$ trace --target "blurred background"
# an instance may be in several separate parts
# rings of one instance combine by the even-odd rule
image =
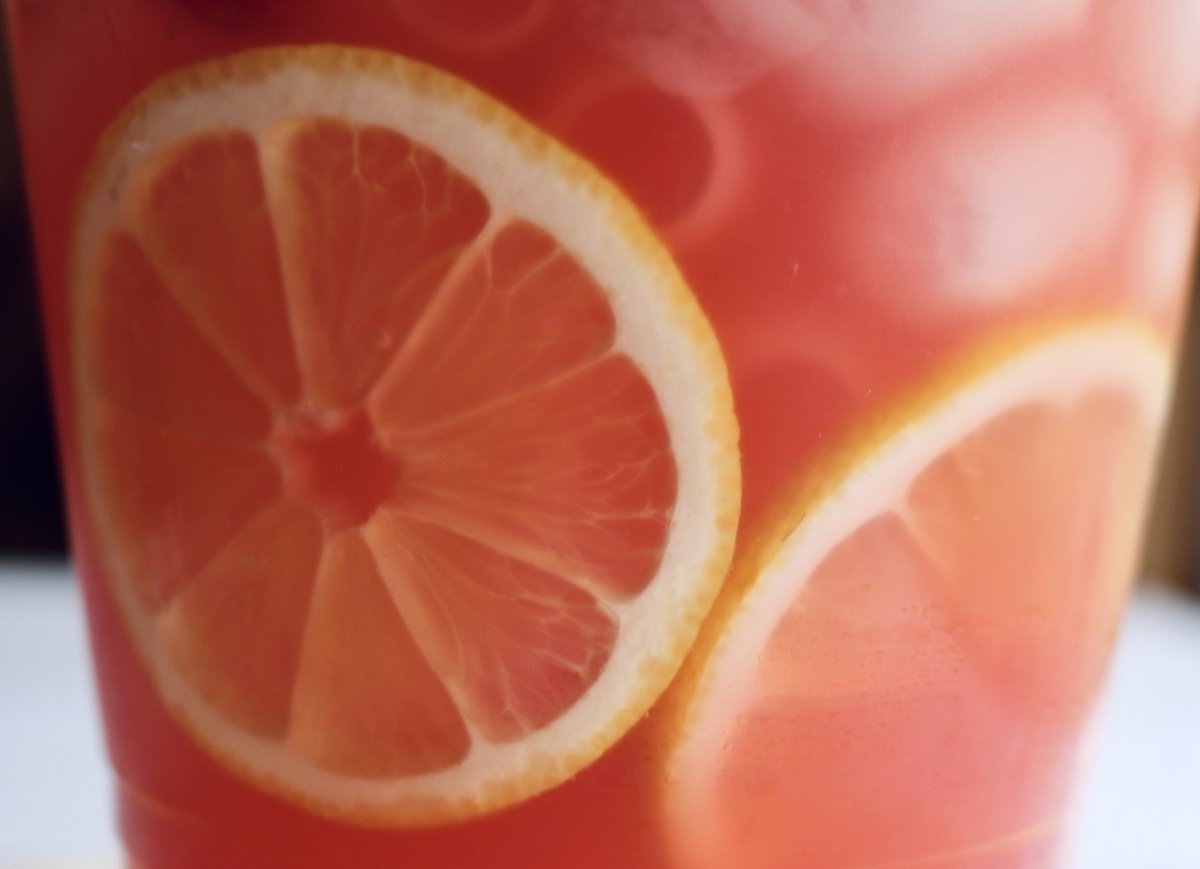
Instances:
[[[1200,272],[1194,261],[1190,313],[1187,321],[1172,418],[1168,429],[1161,468],[1148,528],[1143,573],[1148,580],[1167,583],[1200,596]]]
[[[55,460],[53,435],[30,250],[31,241],[26,217],[6,57],[0,57],[0,206],[0,559],[66,558],[66,540]],[[1150,581],[1165,583],[1200,594],[1200,317],[1194,309],[1188,325],[1174,417],[1168,433],[1163,466],[1148,533],[1143,573]],[[0,47],[4,44],[0,19]]]
[[[7,57],[2,57],[0,88],[0,558],[19,556],[65,556],[65,538],[39,327],[27,225],[9,83]],[[5,44],[0,24],[0,44]]]

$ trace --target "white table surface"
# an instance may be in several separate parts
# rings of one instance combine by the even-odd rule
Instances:
[[[0,562],[0,869],[76,869],[116,865],[119,847],[112,824],[113,804],[92,689],[78,592],[67,567],[61,565]],[[1109,691],[1102,706],[1091,765],[1081,792],[1071,854],[1070,869],[1200,869],[1200,604],[1156,588],[1143,588],[1135,598],[1119,645]]]

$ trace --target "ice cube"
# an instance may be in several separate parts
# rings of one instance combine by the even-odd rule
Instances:
[[[552,0],[490,0],[486,4],[473,0],[390,0],[390,6],[406,26],[422,38],[448,49],[472,53],[495,53],[514,50],[526,42],[544,22],[551,7]]]
[[[1188,267],[1192,260],[1197,220],[1197,183],[1193,174],[1176,167],[1161,172],[1145,185],[1145,196],[1135,218],[1137,222],[1131,231],[1133,248],[1130,278],[1133,292],[1160,310],[1173,310],[1188,275]]]
[[[700,0],[717,24],[730,36],[751,43],[756,50],[778,60],[784,60],[800,56],[815,48],[829,33],[846,5],[844,0]]]
[[[863,285],[898,311],[925,318],[966,308],[1009,303],[1041,289],[1058,274],[1101,253],[1117,227],[1125,201],[1129,174],[1128,145],[1115,116],[1101,97],[1079,92],[995,101],[898,143],[851,182],[838,232],[845,264]]]
[[[889,115],[952,83],[957,75],[986,65],[1004,53],[1082,25],[1089,0],[990,0],[981,3],[958,0],[721,0],[616,0],[587,8],[588,32],[600,34],[617,52],[663,88],[693,96],[722,96],[740,89],[763,74],[798,60],[801,78],[820,100],[855,115]]]
[[[965,76],[979,74],[1004,55],[1083,25],[1089,0],[905,0],[818,0],[803,5],[826,31],[819,45],[798,62],[806,98],[851,117],[870,119],[893,116],[916,103],[950,87]],[[789,0],[761,0],[747,5],[756,9],[780,6]]]
[[[1113,0],[1104,4],[1101,13],[1102,41],[1122,92],[1132,107],[1144,112],[1158,122],[1180,129],[1200,118],[1200,3],[1195,0]]]
[[[869,394],[875,381],[874,358],[862,352],[858,320],[840,310],[832,314],[817,313],[805,306],[793,309],[784,304],[764,305],[746,301],[744,316],[730,322],[722,331],[740,425],[742,457],[743,511],[754,511],[778,497],[779,480],[794,478],[800,471],[796,460],[822,452],[852,418],[862,395]]]
[[[746,194],[746,149],[741,121],[726,103],[669,93],[625,73],[603,76],[586,75],[562,88],[560,100],[548,108],[546,120],[559,137],[593,162],[635,201],[654,227],[677,248],[703,242],[729,214],[737,198]]]
[[[814,45],[820,34],[821,19],[806,13],[801,5],[780,0],[618,0],[602,3],[577,5],[576,13],[588,35],[606,42],[612,50],[666,91],[694,97],[721,97],[737,91],[799,51]]]

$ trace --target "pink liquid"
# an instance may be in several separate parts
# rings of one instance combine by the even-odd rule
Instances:
[[[584,155],[623,187],[665,241],[716,330],[730,373],[742,436],[743,534],[752,534],[786,483],[811,470],[871,416],[965,348],[1002,330],[1121,312],[1171,340],[1178,324],[1200,173],[1200,74],[1192,58],[1200,27],[1188,2],[1010,2],[1002,15],[920,3],[901,21],[835,1],[832,21],[818,28],[790,3],[571,2],[236,2],[88,0],[75,6],[10,0],[8,14],[77,562],[84,580],[110,750],[120,783],[122,832],[132,857],[148,867],[383,866],[663,867],[675,865],[661,815],[661,749],[657,711],[579,776],[512,809],[444,828],[385,831],[332,822],[263,794],[214,762],[169,718],[131,647],[111,599],[80,494],[78,437],[69,377],[66,253],[78,183],[102,130],[137,91],[173,69],[249,47],[321,41],[382,48],[430,63],[471,82]],[[1019,827],[1030,818],[1062,817],[1082,720],[1054,733],[1023,713],[1007,718],[947,687],[886,736],[895,747],[868,775],[849,774],[842,743],[869,719],[850,702],[800,699],[788,737],[812,748],[803,764],[812,788],[797,797],[809,852],[845,865],[917,858],[1014,820],[1012,841],[944,865],[1011,868],[1052,865],[1057,828]],[[941,765],[915,772],[903,765],[913,755]],[[967,802],[956,812],[926,810],[953,797]],[[872,838],[860,851],[847,844],[866,830]],[[1014,785],[1012,769],[1035,770]],[[1016,706],[1045,702],[1032,692]]]

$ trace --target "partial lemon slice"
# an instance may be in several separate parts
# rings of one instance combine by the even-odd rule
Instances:
[[[466,817],[513,803],[561,782],[596,758],[648,709],[677,670],[726,572],[739,508],[737,430],[722,354],[704,315],[669,257],[634,209],[598,172],[495,101],[447,74],[386,53],[334,47],[257,50],[174,73],[136,98],[105,136],[83,191],[73,251],[74,375],[87,507],[112,592],[163,700],[199,743],[251,782],[324,813],[367,824],[422,824]]]
[[[758,530],[680,679],[679,731],[669,761],[664,812],[673,843],[684,867],[909,866],[1041,865],[1059,826],[1079,734],[1101,675],[1137,550],[1138,523],[1167,392],[1168,356],[1148,331],[1122,322],[1101,322],[1069,328],[977,356],[905,409],[901,424],[887,426],[848,462],[850,471],[807,489]]]

